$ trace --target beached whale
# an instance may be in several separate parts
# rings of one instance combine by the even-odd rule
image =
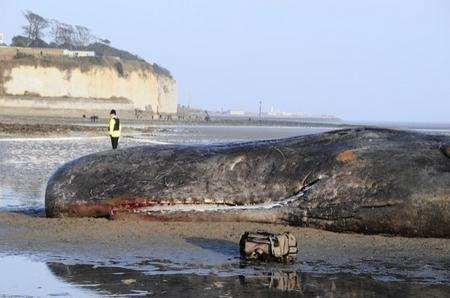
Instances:
[[[113,218],[136,217],[150,220],[205,221],[253,221],[313,227],[335,231],[349,231],[361,233],[383,233],[409,236],[450,237],[450,137],[378,128],[354,128],[285,139],[218,145],[188,146],[144,146],[92,154],[67,163],[58,169],[48,182],[45,200],[47,217],[105,216]]]

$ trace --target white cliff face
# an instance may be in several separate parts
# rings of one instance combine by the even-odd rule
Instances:
[[[158,114],[175,114],[177,110],[177,106],[178,98],[177,99],[178,91],[177,86],[173,79],[165,76],[157,76],[158,96]]]
[[[98,100],[125,99],[132,104],[133,108],[143,109],[151,107],[152,111],[159,114],[175,114],[177,109],[177,88],[174,80],[166,76],[154,73],[151,68],[128,67],[124,65],[124,73],[119,73],[114,67],[106,65],[92,65],[87,69],[75,68],[65,69],[53,66],[37,65],[14,65],[3,73],[3,77],[7,78],[3,83],[3,91],[5,95],[14,95],[18,96],[29,95],[42,97],[75,98],[94,99]]]

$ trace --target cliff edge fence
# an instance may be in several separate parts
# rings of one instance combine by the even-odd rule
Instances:
[[[141,117],[157,117],[176,114],[177,110],[177,87],[176,82],[168,72],[155,64],[151,64],[141,60],[127,60],[111,56],[98,57],[87,51],[72,51],[59,49],[6,47],[0,47],[0,114],[9,114],[43,116],[72,116],[93,115],[106,116],[111,108],[120,110],[122,116],[134,117],[139,110]]]

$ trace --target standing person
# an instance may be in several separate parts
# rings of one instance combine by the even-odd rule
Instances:
[[[109,127],[108,131],[111,139],[112,148],[117,150],[119,138],[121,133],[121,127],[120,120],[117,116],[115,111],[113,108],[110,113]]]

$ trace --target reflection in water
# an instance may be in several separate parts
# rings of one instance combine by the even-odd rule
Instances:
[[[67,265],[60,263],[47,263],[48,267],[56,276],[70,284],[91,289],[102,295],[124,295],[137,294],[157,296],[192,297],[217,297],[221,296],[238,297],[269,297],[281,295],[285,297],[295,296],[320,297],[400,297],[404,296],[415,297],[450,297],[450,288],[445,285],[427,285],[418,283],[396,282],[386,282],[374,280],[367,276],[361,276],[346,274],[317,274],[287,271],[263,272],[259,275],[245,276],[227,276],[182,274],[154,275],[134,270],[115,267],[97,267],[90,265]]]
[[[298,273],[296,272],[287,272],[280,271],[273,273],[270,277],[270,281],[269,288],[272,288],[284,291],[300,291],[301,289],[300,278]]]
[[[50,296],[59,297],[63,296],[84,297],[94,296],[94,293],[90,292],[59,279],[51,272],[46,264],[41,262],[33,261],[26,257],[22,256],[8,256],[0,255],[0,297],[41,297]]]
[[[428,284],[414,282],[382,281],[373,279],[368,275],[310,273],[285,269],[254,270],[249,274],[219,276],[212,274],[203,275],[182,273],[165,272],[160,270],[142,271],[119,267],[107,267],[82,264],[70,265],[57,262],[49,262],[45,263],[31,260],[23,256],[4,256],[0,257],[0,295],[12,296],[16,295],[89,297],[94,296],[124,295],[166,297],[302,297],[450,297],[450,286],[446,284]]]

